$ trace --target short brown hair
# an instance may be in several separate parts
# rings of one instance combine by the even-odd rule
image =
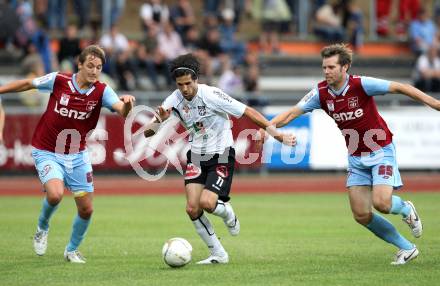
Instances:
[[[337,55],[339,56],[338,61],[338,63],[342,66],[349,64],[348,65],[350,69],[350,67],[352,63],[352,52],[350,48],[347,45],[343,44],[335,44],[324,47],[321,51],[321,55],[322,59],[331,57]]]
[[[88,46],[84,49],[83,50],[79,56],[78,61],[82,64],[84,63],[88,55],[92,55],[97,57],[101,59],[103,65],[106,61],[105,57],[105,53],[103,49],[97,45],[91,45],[89,46]]]

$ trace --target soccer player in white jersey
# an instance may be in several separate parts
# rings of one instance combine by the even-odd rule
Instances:
[[[168,97],[158,109],[157,116],[147,127],[145,134],[146,138],[154,135],[161,122],[167,119],[172,113],[179,118],[183,126],[189,131],[191,148],[187,154],[187,165],[185,175],[185,186],[187,202],[186,211],[193,223],[197,232],[210,250],[210,257],[197,263],[202,264],[229,263],[229,256],[217,237],[211,224],[204,212],[206,211],[222,218],[231,235],[235,236],[239,234],[240,224],[229,201],[229,196],[235,164],[235,155],[229,115],[236,117],[246,116],[261,128],[267,128],[269,133],[277,140],[291,147],[295,144],[295,136],[289,134],[283,135],[273,128],[265,117],[255,110],[235,100],[218,88],[198,83],[198,78],[200,67],[198,60],[191,54],[186,54],[173,60],[170,65],[170,72],[175,81],[178,88]]]
[[[397,265],[405,264],[418,256],[419,252],[416,246],[400,234],[393,224],[380,214],[373,212],[373,208],[384,214],[400,215],[405,223],[409,226],[414,237],[421,237],[423,228],[421,220],[412,202],[403,200],[393,192],[403,186],[396,160],[395,146],[392,142],[392,134],[378,112],[373,96],[399,93],[425,104],[436,110],[440,110],[440,101],[424,93],[411,85],[369,77],[347,74],[352,62],[352,53],[343,43],[325,47],[321,52],[322,60],[322,67],[325,79],[319,83],[298,103],[270,121],[278,127],[281,127],[303,114],[318,109],[325,111],[335,122],[345,137],[348,150],[348,168],[347,187],[351,209],[355,220],[381,239],[397,247],[398,251],[392,264]],[[326,141],[321,144],[331,144]]]
[[[5,121],[5,113],[2,104],[1,96],[0,98],[0,144],[3,144],[3,132]]]

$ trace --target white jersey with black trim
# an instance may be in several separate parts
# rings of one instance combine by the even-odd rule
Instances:
[[[233,145],[233,140],[229,115],[231,115],[238,118],[242,116],[247,106],[234,99],[218,88],[202,84],[198,84],[198,89],[196,94],[191,101],[186,100],[178,89],[165,99],[162,105],[164,109],[172,109],[174,115],[178,117],[184,126],[190,133],[191,151],[198,154],[208,154],[223,153],[225,149]]]

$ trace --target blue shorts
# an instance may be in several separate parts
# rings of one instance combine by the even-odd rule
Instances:
[[[394,144],[392,143],[381,149],[371,153],[367,156],[349,156],[348,161],[349,161],[347,182],[346,187],[356,186],[360,186],[389,185],[396,189],[400,188],[403,185],[396,160],[396,154]]]
[[[62,180],[67,189],[73,192],[93,192],[94,188],[93,183],[93,177],[92,168],[87,150],[74,154],[59,154],[34,148],[32,150],[32,155],[41,183],[44,184],[49,180],[54,178]]]

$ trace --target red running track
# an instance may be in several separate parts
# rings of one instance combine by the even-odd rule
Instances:
[[[289,193],[300,192],[304,193],[311,192],[341,192],[345,191],[345,176],[338,174],[308,174],[300,175],[296,174],[291,176],[285,175],[270,175],[266,176],[244,175],[238,175],[234,177],[233,187],[232,191],[234,194],[241,193]],[[178,176],[166,176],[157,181],[146,181],[136,176],[95,176],[95,194],[100,195],[137,195],[160,194],[183,194],[183,178]],[[41,186],[39,180],[35,177],[16,177],[0,177],[0,195],[17,196],[41,195]],[[440,191],[440,175],[433,174],[403,174],[404,182],[404,190],[415,192],[435,192]]]

